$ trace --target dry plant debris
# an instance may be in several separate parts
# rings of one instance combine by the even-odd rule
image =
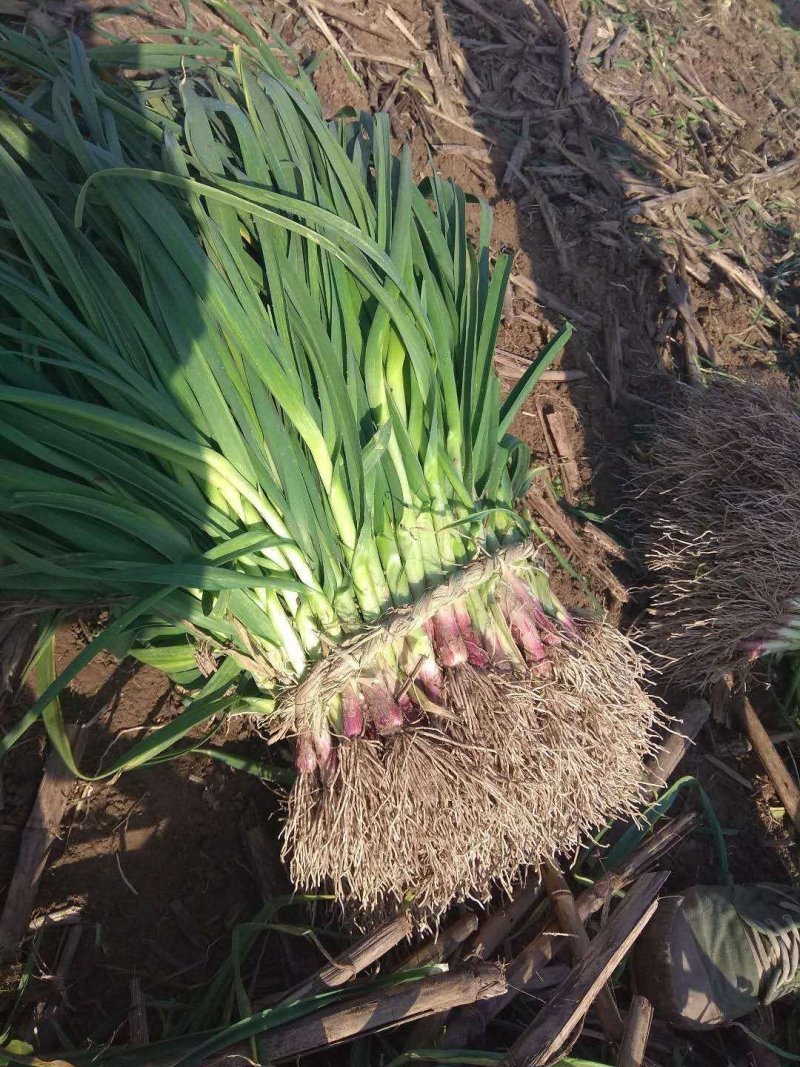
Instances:
[[[624,860],[618,870],[607,872],[575,901],[575,924],[585,923],[602,907],[607,909],[613,894],[629,886],[628,899],[607,916],[600,934],[590,941],[584,934],[585,951],[570,969],[554,962],[569,953],[571,927],[555,923],[547,911],[534,916],[527,931],[518,955],[505,965],[506,949],[498,942],[481,953],[486,925],[501,926],[512,911],[519,922],[535,903],[535,896],[526,890],[515,894],[511,904],[496,907],[469,941],[463,933],[478,928],[477,915],[469,909],[448,929],[440,931],[389,968],[400,979],[449,955],[456,946],[452,933],[458,927],[461,956],[447,970],[412,984],[367,991],[258,1037],[258,1053],[279,1060],[359,1038],[379,1027],[385,1029],[412,1023],[407,1047],[411,1050],[421,1047],[411,1037],[427,1031],[430,1047],[453,1048],[477,1039],[477,1029],[520,994],[534,992],[555,1010],[545,1006],[531,1031],[535,1044],[560,1049],[565,1035],[579,1028],[605,978],[638,934],[667,873],[650,870],[695,827],[697,817],[689,813],[660,828]],[[348,996],[347,984],[358,981],[365,968],[384,958],[412,928],[407,915],[387,921],[282,999],[280,1004],[290,1006],[306,995],[335,987]],[[214,1050],[227,1056],[249,1054],[249,1045],[231,1040],[217,1040]],[[619,1019],[613,1041],[625,1040]],[[484,955],[499,957],[500,965],[484,963]],[[446,1023],[457,1012],[454,1025]],[[506,920],[505,934],[512,935]]]

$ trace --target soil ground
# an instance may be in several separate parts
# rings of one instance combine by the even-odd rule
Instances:
[[[325,5],[256,5],[306,55],[328,48],[314,79],[328,114],[347,106],[389,109],[395,138],[410,142],[420,178],[431,156],[439,172],[489,200],[495,210],[494,248],[515,253],[514,279],[498,346],[500,369],[510,381],[568,317],[578,328],[556,370],[567,373],[541,384],[516,426],[587,534],[573,561],[604,606],[627,625],[643,623],[648,589],[636,561],[624,486],[627,458],[645,446],[647,425],[693,380],[697,358],[708,370],[760,379],[795,370],[800,322],[798,179],[800,8],[794,0],[687,0],[677,5],[631,0],[495,3],[405,0],[391,4],[370,0],[352,7],[363,24],[376,20],[384,36],[325,15]],[[113,781],[78,786],[37,895],[36,911],[45,915],[72,904],[82,908],[83,930],[68,971],[57,979],[59,934],[43,942],[30,995],[50,1017],[52,1044],[127,1040],[132,979],[146,992],[151,1036],[203,987],[230,950],[230,931],[259,908],[265,883],[242,828],[266,819],[273,843],[267,866],[277,879],[277,800],[267,785],[196,755]],[[705,786],[724,829],[736,881],[797,879],[793,848],[770,786],[736,730],[714,721],[683,768]],[[157,673],[102,657],[83,673],[67,699],[73,717],[94,722],[84,765],[97,768],[141,729],[169,719],[179,700]],[[7,886],[44,759],[43,738],[34,735],[16,750],[4,771],[0,889]],[[147,14],[100,20],[91,6],[71,5],[71,19],[81,32],[150,33],[182,22],[181,5],[158,0]],[[672,887],[715,878],[711,840],[700,833],[673,855]],[[286,946],[273,937],[267,944],[262,983],[285,984]],[[65,663],[84,639],[79,625],[60,635],[59,660]],[[636,591],[624,606],[609,593],[608,571]],[[774,697],[765,685],[758,700],[767,723],[778,725]],[[199,26],[215,21],[202,4],[192,4]],[[624,561],[606,551],[609,535],[622,543]],[[683,693],[664,693],[669,709],[679,714]],[[241,734],[241,751],[262,743]],[[63,20],[63,6],[46,17]]]

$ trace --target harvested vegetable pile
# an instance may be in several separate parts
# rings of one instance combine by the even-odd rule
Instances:
[[[543,540],[518,507],[528,488],[530,456],[508,431],[527,394],[570,335],[565,328],[503,401],[492,361],[510,261],[490,256],[491,210],[435,176],[415,186],[408,149],[393,157],[384,114],[326,122],[307,75],[283,45],[273,51],[257,36],[231,50],[219,43],[93,48],[91,64],[77,39],[49,49],[6,31],[0,39],[0,63],[34,73],[40,84],[28,98],[6,93],[0,120],[0,334],[0,427],[5,457],[0,473],[0,591],[9,598],[37,594],[51,603],[109,607],[110,624],[1,742],[6,751],[41,715],[53,742],[75,767],[55,695],[101,647],[159,666],[189,692],[183,713],[129,748],[102,775],[167,759],[193,729],[216,730],[222,715],[249,714],[277,741],[291,739],[298,776],[289,800],[285,840],[292,875],[300,886],[325,885],[369,911],[411,893],[422,913],[436,913],[456,897],[485,897],[494,881],[576,842],[583,832],[635,807],[656,710],[639,686],[640,661],[625,639],[601,621],[574,618],[550,591]],[[135,67],[183,64],[173,77],[151,82],[116,82],[101,69],[122,63]]]
[[[690,395],[686,403],[660,423],[649,458],[653,463],[638,474],[645,511],[655,516],[648,555],[649,567],[661,577],[645,638],[649,646],[663,658],[665,674],[676,683],[688,687],[709,687],[729,674],[744,676],[750,663],[760,655],[797,650],[800,645],[800,578],[796,565],[800,544],[800,492],[794,470],[800,446],[800,410],[788,388],[757,386],[720,380]]]

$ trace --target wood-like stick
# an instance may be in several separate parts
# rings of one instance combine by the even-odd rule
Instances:
[[[450,1048],[470,1047],[479,1040],[486,1027],[518,993],[527,991],[538,981],[538,977],[564,947],[564,937],[549,930],[541,930],[509,964],[506,973],[509,989],[508,994],[461,1011],[448,1028],[444,1046]],[[686,813],[656,830],[627,859],[617,871],[609,871],[577,897],[575,903],[579,917],[583,923],[601,908],[610,895],[619,891],[657,862],[672,848],[693,830],[700,819],[696,813]]]
[[[75,781],[74,777],[67,769],[56,751],[52,751],[48,758],[34,804],[23,832],[19,855],[0,920],[0,958],[6,958],[14,952],[27,931],[34,905],[39,881],[44,871],[52,844],[57,838]],[[76,726],[68,726],[66,731],[76,759],[80,760],[85,744],[85,731]]]
[[[578,913],[574,898],[560,869],[554,863],[547,861],[542,870],[543,881],[561,930],[570,937],[573,963],[577,964],[590,950],[591,942]],[[614,1044],[621,1040],[624,1027],[622,1019],[609,986],[604,986],[599,990],[594,1006],[607,1042]]]
[[[411,934],[412,928],[410,913],[404,912],[364,937],[334,961],[321,968],[317,973],[282,997],[282,1002],[295,1001],[345,984],[374,963]]]
[[[785,765],[756,712],[749,700],[744,695],[741,699],[741,717],[748,738],[761,763],[771,780],[788,816],[792,821],[796,829],[800,830],[800,790]]]
[[[668,872],[654,872],[640,878],[629,891],[625,899],[591,944],[590,948],[547,1004],[514,1044],[502,1063],[502,1067],[542,1067],[560,1050],[575,1027],[583,1018],[600,990],[629,950],[656,910],[658,893],[668,876]]]
[[[653,1017],[653,1006],[646,997],[638,994],[633,998],[627,1017],[624,1034],[617,1061],[617,1067],[642,1067],[644,1060]]]
[[[261,1062],[286,1060],[381,1030],[407,1023],[461,1005],[506,993],[506,983],[499,966],[480,962],[472,967],[365,994],[344,1004],[331,1007],[266,1033],[259,1041]]]

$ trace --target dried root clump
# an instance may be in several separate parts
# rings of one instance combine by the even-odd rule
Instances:
[[[577,640],[553,649],[549,677],[491,665],[480,670],[466,663],[446,672],[443,713],[431,713],[387,737],[342,739],[334,766],[299,778],[291,795],[285,831],[285,849],[294,883],[307,889],[324,887],[363,918],[411,895],[420,919],[431,922],[454,900],[486,900],[494,883],[510,884],[522,865],[536,865],[558,851],[573,849],[582,835],[618,815],[634,813],[641,802],[642,761],[651,746],[658,711],[639,685],[642,663],[628,641],[612,628],[597,623],[582,629]]]
[[[646,550],[649,567],[660,579],[644,641],[661,657],[668,679],[685,687],[709,687],[730,672],[742,675],[754,657],[798,641],[790,622],[800,596],[800,486],[795,469],[800,448],[800,410],[787,389],[720,382],[693,397],[659,426],[649,465],[640,469],[637,478],[641,509],[652,521]]]

